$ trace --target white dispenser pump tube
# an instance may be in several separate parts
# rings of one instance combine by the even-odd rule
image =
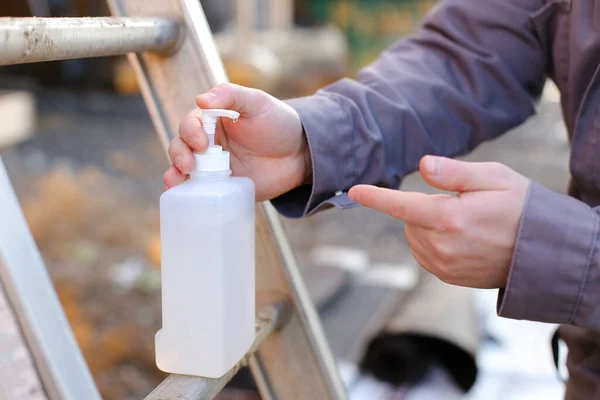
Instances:
[[[231,119],[235,121],[239,118],[240,114],[237,112],[232,110],[218,109],[206,109],[202,111],[202,122],[205,132],[209,137],[209,146],[214,146],[214,134],[215,136],[217,117],[226,117]]]
[[[202,122],[203,128],[209,139],[209,147],[204,153],[194,153],[196,164],[196,171],[204,172],[229,171],[229,164],[230,157],[229,152],[223,151],[221,146],[215,145],[216,122],[219,117],[227,117],[236,122],[240,115],[239,113],[231,110],[217,109],[207,109],[202,111]]]

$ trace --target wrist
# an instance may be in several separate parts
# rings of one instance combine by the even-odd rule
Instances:
[[[312,184],[313,176],[313,172],[312,157],[305,132],[303,131],[303,149],[302,153],[303,159],[303,165],[304,167],[302,184]]]
[[[284,103],[291,111],[293,113],[294,119],[293,127],[291,133],[295,140],[299,145],[296,149],[295,157],[297,165],[297,173],[294,180],[295,181],[294,188],[305,185],[312,184],[313,176],[313,168],[312,157],[307,135],[303,125],[299,114],[293,107],[286,103]]]

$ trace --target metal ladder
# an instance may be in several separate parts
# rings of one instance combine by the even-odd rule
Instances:
[[[100,18],[0,18],[0,65],[126,54],[134,68],[149,112],[166,154],[169,141],[176,136],[180,119],[192,108],[195,96],[228,79],[202,9],[198,0],[107,0],[114,17]],[[257,247],[256,252],[256,288],[257,304],[256,339],[249,353],[227,374],[217,379],[171,375],[150,394],[146,399],[212,399],[243,365],[249,364],[263,400],[341,400],[347,397],[315,309],[309,297],[278,215],[267,201],[256,206]],[[38,343],[32,351],[35,364],[53,367],[52,351],[44,348],[42,326],[36,323],[43,311],[25,295],[36,295],[24,286],[25,290],[6,290],[20,324],[34,324],[33,334],[22,328],[28,339]],[[84,381],[89,372],[73,375],[55,365],[59,372],[39,375],[43,385],[54,389],[46,391],[50,399],[82,399],[86,389],[80,384],[76,389],[69,380],[77,375]],[[2,282],[14,281],[23,267],[9,254],[11,250],[0,243],[0,277]],[[54,337],[66,343],[74,343],[72,332],[67,326],[53,331]],[[59,303],[46,276],[44,283],[45,295],[50,303]],[[74,346],[73,365],[85,368],[79,349]],[[7,179],[0,179],[0,197],[12,190]],[[38,252],[25,225],[21,239],[31,244],[32,251]],[[44,268],[40,256],[31,262]],[[17,218],[13,223],[23,225],[26,221]],[[98,394],[90,393],[90,400]],[[0,205],[0,222],[3,211]]]

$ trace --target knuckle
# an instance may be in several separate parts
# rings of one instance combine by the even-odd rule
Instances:
[[[194,109],[187,114],[185,115],[184,119],[194,119],[198,121],[199,124],[202,119],[202,110],[199,108],[195,108],[197,109]]]
[[[174,139],[170,144],[168,149],[168,153],[172,161],[175,157],[177,152],[177,146],[176,139]]]
[[[469,181],[469,171],[465,162],[453,160],[452,162],[444,163],[446,165],[442,169],[441,173],[442,175],[440,178],[448,182],[452,189],[453,192],[462,192],[467,190]]]
[[[456,198],[452,197],[447,200],[441,208],[441,215],[438,226],[438,231],[445,232],[460,233],[465,231],[467,222],[466,216],[460,206],[456,201]]]
[[[173,149],[173,151],[178,152],[187,147],[186,143],[184,142],[183,138],[179,137],[175,137],[171,142],[170,145],[170,149]]]
[[[182,155],[181,168],[181,172],[184,173],[188,173],[192,171],[194,166],[193,162],[191,157],[187,157],[186,155]]]
[[[448,245],[448,244],[441,242],[437,242],[433,247],[433,251],[436,256],[441,259],[447,261],[452,260],[455,254],[453,247]]]
[[[456,191],[461,192],[466,191],[468,187],[468,172],[463,163],[458,163],[455,168],[454,175],[454,186]]]
[[[217,85],[216,88],[233,88],[238,86],[230,82],[225,82]]]
[[[213,91],[216,89],[218,91],[233,91],[237,89],[238,87],[238,85],[229,82],[225,82],[215,86],[216,87],[210,90]]]
[[[413,257],[417,264],[427,271],[432,272],[430,268],[418,255],[418,254],[413,251],[412,254]]]
[[[445,264],[441,266],[440,266],[437,272],[438,272],[437,277],[441,280],[446,283],[452,284],[453,283],[457,282],[458,278],[458,271],[450,265],[449,264]]]
[[[496,176],[497,183],[504,187],[509,187],[514,177],[514,171],[510,168],[503,164],[498,162],[489,162],[490,171],[490,175]]]
[[[464,229],[464,219],[459,215],[455,213],[451,213],[443,217],[440,222],[440,230],[446,232],[462,232]]]
[[[430,271],[430,266],[426,263],[424,258],[420,255],[418,251],[417,251],[412,247],[411,246],[410,250],[413,257],[418,264],[425,269],[429,271]]]
[[[190,113],[189,112],[180,122],[178,131],[180,136],[183,137],[189,134],[190,121],[195,117]],[[176,137],[173,141],[177,139]]]
[[[497,162],[493,161],[495,162],[490,162],[489,165],[490,169],[494,172],[503,174],[511,170],[503,164],[499,162]]]
[[[174,167],[172,166],[167,169],[167,170],[163,175],[163,182],[168,186],[170,186],[173,182],[175,177],[174,174]]]

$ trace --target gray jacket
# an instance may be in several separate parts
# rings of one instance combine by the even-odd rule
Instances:
[[[308,139],[313,161],[313,184],[298,188],[273,201],[283,215],[299,217],[333,205],[342,208],[353,206],[344,192],[359,182],[397,188],[403,176],[417,168],[420,158],[427,154],[454,156],[466,153],[483,141],[491,139],[518,125],[534,113],[534,101],[539,96],[547,76],[555,81],[562,93],[562,108],[572,143],[570,197],[553,192],[536,183],[531,184],[523,213],[508,283],[499,295],[498,312],[501,316],[563,324],[559,332],[569,347],[570,378],[566,396],[570,399],[600,399],[600,207],[600,148],[600,0],[443,0],[426,19],[422,28],[415,36],[397,43],[361,72],[358,80],[343,79],[309,97],[291,100],[290,104],[299,112]]]

